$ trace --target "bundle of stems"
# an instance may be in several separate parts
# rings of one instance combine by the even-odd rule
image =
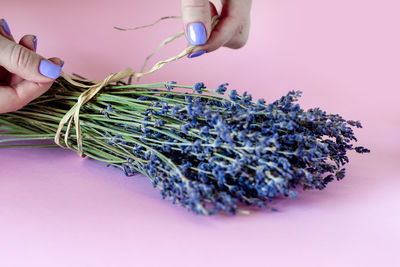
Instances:
[[[227,84],[222,84],[212,91],[201,82],[191,86],[185,86],[170,82],[147,84],[131,84],[118,81],[107,85],[88,102],[80,108],[80,121],[83,155],[119,168],[128,176],[143,173],[161,193],[163,197],[198,214],[214,214],[218,212],[237,213],[238,205],[273,208],[270,203],[275,198],[281,196],[295,198],[298,189],[322,189],[335,178],[340,181],[346,172],[343,167],[348,161],[347,152],[352,149],[359,153],[370,152],[365,147],[353,147],[352,142],[357,140],[351,127],[362,127],[359,121],[344,120],[341,116],[327,113],[318,108],[303,110],[296,102],[301,93],[293,91],[268,105],[261,99],[254,102],[249,94],[240,95],[234,90],[227,92]],[[13,141],[40,140],[53,141],[62,117],[72,108],[86,88],[75,85],[60,76],[48,92],[18,111],[0,115],[0,147],[22,146]],[[66,138],[61,138],[62,145],[78,151],[76,126],[72,124]],[[67,128],[66,124],[61,131],[66,134]]]

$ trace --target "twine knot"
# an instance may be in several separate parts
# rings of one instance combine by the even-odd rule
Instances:
[[[72,84],[79,87],[88,89],[81,94],[72,108],[64,115],[59,124],[54,140],[58,146],[76,151],[81,157],[84,157],[83,151],[82,136],[79,114],[80,114],[80,108],[93,98],[98,92],[109,84],[124,80],[129,77],[140,78],[156,71],[166,64],[177,60],[191,54],[195,47],[196,46],[189,46],[178,55],[162,61],[157,62],[149,71],[137,73],[131,68],[127,68],[117,73],[113,73],[109,75],[102,81],[92,81],[84,79],[77,79],[68,74],[62,73],[60,76]],[[76,150],[68,144],[72,123],[74,123],[75,127],[77,143],[77,148]],[[181,32],[169,37],[162,42],[150,56],[157,52],[160,48],[174,40],[184,35],[184,32]],[[67,123],[67,128],[64,135],[64,145],[60,142],[63,129]],[[214,28],[218,21],[218,16],[215,16],[212,20],[212,28]],[[87,82],[93,83],[89,86]],[[149,57],[145,60],[147,61]]]

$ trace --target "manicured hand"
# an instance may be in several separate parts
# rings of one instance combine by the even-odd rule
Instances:
[[[182,18],[187,38],[190,44],[197,46],[189,56],[190,58],[202,55],[204,53],[213,51],[223,46],[235,49],[243,47],[246,43],[249,36],[251,0],[221,0],[222,8],[218,23],[212,31],[211,28],[211,19],[218,13],[213,3],[208,0],[181,0],[181,6]]]
[[[0,113],[4,113],[14,111],[20,109],[34,99],[38,97],[48,90],[56,78],[60,76],[63,61],[58,58],[54,58],[46,59],[36,53],[37,43],[37,38],[33,35],[24,35],[17,44],[12,36],[10,28],[5,20],[1,18],[0,23]]]

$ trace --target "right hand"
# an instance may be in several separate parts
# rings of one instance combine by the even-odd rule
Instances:
[[[211,26],[212,18],[218,14],[216,9],[212,1],[206,0],[181,0],[181,7],[182,19],[185,30],[186,36],[190,44],[196,46],[189,57],[192,58],[218,49],[223,46],[228,48],[237,49],[243,47],[246,43],[248,39],[250,26],[250,13],[252,0],[221,0],[222,8],[219,20],[212,31]]]

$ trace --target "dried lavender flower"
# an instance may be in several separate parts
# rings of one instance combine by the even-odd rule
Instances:
[[[301,91],[291,91],[277,100],[267,105],[263,99],[253,101],[251,95],[246,92],[241,96],[234,90],[229,91],[226,98],[227,83],[221,84],[214,90],[208,90],[202,81],[192,86],[183,86],[174,82],[140,85],[109,85],[81,109],[81,125],[83,137],[84,152],[88,157],[103,161],[124,171],[127,176],[141,173],[147,176],[154,186],[160,190],[161,196],[198,214],[214,214],[220,212],[237,213],[239,204],[275,209],[268,204],[279,195],[297,199],[297,188],[323,190],[333,179],[342,180],[345,175],[344,165],[349,162],[347,151],[354,150],[359,153],[369,153],[369,149],[359,146],[353,147],[352,142],[356,140],[352,127],[361,128],[361,122],[344,119],[338,115],[327,113],[318,108],[303,110],[296,102],[301,95]],[[60,77],[50,91],[19,111],[1,115],[0,121],[9,131],[3,135],[16,135],[25,140],[40,136],[44,139],[52,139],[62,116],[69,110],[84,89],[76,87]],[[76,149],[77,145],[76,135],[72,134],[68,140],[68,145]],[[170,91],[174,88],[192,89],[195,93],[186,93]],[[75,130],[72,126],[71,133]]]

